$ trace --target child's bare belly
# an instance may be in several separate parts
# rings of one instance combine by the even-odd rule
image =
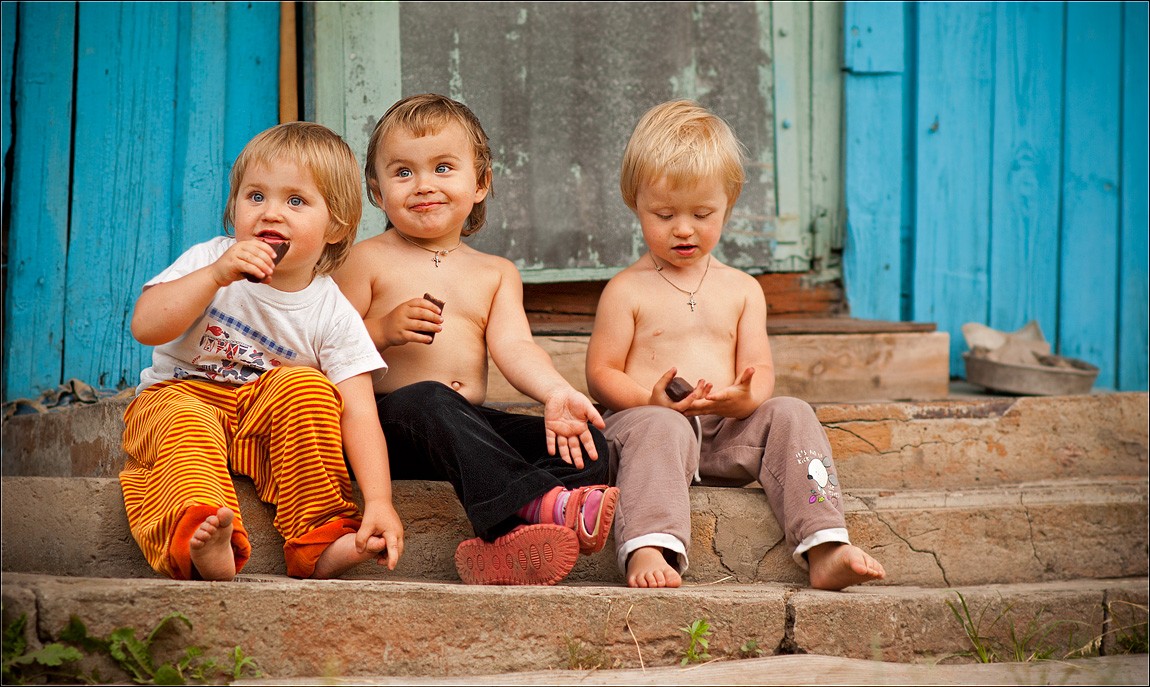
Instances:
[[[388,365],[388,371],[374,388],[377,393],[386,393],[422,381],[437,381],[457,391],[474,404],[481,404],[486,399],[487,365],[486,352],[476,355],[452,346],[446,330],[436,335],[431,345],[412,343],[386,350],[383,355]]]

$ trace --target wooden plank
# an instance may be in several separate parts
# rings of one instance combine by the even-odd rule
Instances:
[[[279,3],[272,2],[224,3],[227,8],[227,39],[226,43],[228,72],[226,88],[224,159],[227,170],[251,137],[278,123]]]
[[[279,119],[281,123],[300,120],[299,100],[297,30],[295,2],[285,0],[280,2],[280,25],[279,100]]]
[[[843,84],[842,57],[843,2],[818,2],[811,5],[811,37],[810,58],[811,64],[810,95],[807,107],[810,119],[809,132],[809,152],[810,202],[808,214],[814,226],[813,269],[832,270],[832,252],[843,248],[842,169]]]
[[[141,283],[168,264],[171,223],[172,144],[176,113],[176,56],[179,6],[174,3],[79,3],[79,66],[76,85],[75,149],[85,151],[74,160],[74,188],[68,254],[64,374],[103,388],[134,384],[150,357],[127,333],[134,301]]]
[[[1058,353],[1090,362],[1101,369],[1095,386],[1113,389],[1116,379],[1116,339],[1117,325],[1120,150],[1119,115],[1121,108],[1121,6],[1116,3],[1069,3],[1067,10],[1066,76],[1062,192],[1060,319],[1056,336]]]
[[[169,250],[163,268],[192,245],[223,233],[222,216],[226,197],[227,171],[223,153],[225,137],[223,112],[219,85],[227,82],[227,7],[217,3],[180,3],[180,31],[174,36],[178,41],[176,101],[181,104],[174,122],[172,176],[172,219]],[[143,282],[153,275],[146,275],[132,286],[132,299],[138,295]]]
[[[1060,3],[1001,3],[996,6],[997,17],[992,176],[989,325],[1002,331],[1016,331],[1034,319],[1049,334],[1056,332],[1058,287],[1058,232],[1061,112],[1062,108],[1062,60],[1064,5]]]
[[[20,37],[13,84],[15,100],[12,122],[19,123],[12,140],[11,210],[7,250],[8,269],[5,302],[4,399],[31,396],[61,383],[65,330],[65,260],[68,237],[69,172],[71,155],[72,99],[76,5],[69,3],[20,3],[16,30]],[[98,194],[85,194],[86,201],[106,212],[112,207]],[[8,28],[9,9],[5,3],[5,32]]]
[[[844,7],[843,64],[845,69],[856,74],[904,73],[904,9],[900,3],[846,2]]]
[[[845,222],[843,244],[843,280],[851,313],[857,317],[890,320],[903,319],[901,294],[904,266],[899,249],[905,181],[892,171],[902,169],[905,134],[903,130],[905,7],[897,3],[869,3],[849,2],[844,5],[843,32],[844,87],[843,186]]]
[[[792,315],[815,317],[825,317],[843,314],[841,284],[836,280],[821,279],[816,273],[770,273],[754,277],[762,287],[767,302],[769,317]],[[598,300],[607,280],[530,284],[524,284],[524,308],[529,313],[556,313],[594,315]]]
[[[17,3],[5,3],[0,6],[0,32],[2,32],[2,55],[0,55],[2,74],[3,91],[0,95],[4,100],[0,103],[0,137],[2,141],[0,152],[6,160],[12,141],[12,83],[15,61],[15,52],[17,17]],[[1,165],[0,170],[0,189],[7,189],[7,165]],[[5,283],[2,287],[7,288]]]
[[[903,181],[893,170],[901,170],[903,163],[903,74],[863,75],[849,74],[845,77],[844,196],[847,210],[843,260],[843,279],[851,313],[856,317],[901,320],[902,255],[899,251]]]
[[[995,5],[991,3],[924,3],[919,6],[916,127],[916,235],[912,319],[937,322],[941,330],[951,334],[951,371],[963,374],[961,352],[966,348],[960,332],[964,322],[987,322],[988,305],[990,142],[993,89]]]
[[[1148,284],[1149,265],[1148,228],[1149,224],[1146,189],[1150,186],[1147,131],[1150,126],[1147,109],[1148,59],[1148,6],[1144,3],[1125,3],[1123,7],[1123,80],[1121,200],[1120,277],[1118,343],[1117,361],[1118,367],[1117,388],[1124,390],[1145,390],[1148,386],[1148,363],[1149,359],[1147,305],[1150,300]]]
[[[776,238],[779,243],[797,244],[802,241],[800,180],[802,176],[799,150],[800,134],[797,126],[799,119],[799,49],[796,44],[804,38],[797,31],[797,6],[789,2],[771,2],[771,33],[770,37],[773,75],[775,158],[776,218]]]

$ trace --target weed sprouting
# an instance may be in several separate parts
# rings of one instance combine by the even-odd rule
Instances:
[[[1082,645],[1075,638],[1076,630],[1087,624],[1076,620],[1057,620],[1043,623],[1039,620],[1047,611],[1043,607],[1020,629],[1011,616],[1013,604],[1009,604],[985,626],[986,615],[991,606],[987,604],[975,617],[961,592],[955,592],[959,603],[946,602],[963,629],[973,650],[967,653],[981,663],[1002,662],[1029,662],[1045,660],[1079,658],[1100,655],[1105,635],[1112,634],[1118,653],[1146,653],[1146,623],[1135,623],[1112,629],[1100,635],[1093,636]],[[990,638],[991,631],[1002,621],[1009,623],[1005,629],[1006,641],[995,641]],[[1056,631],[1067,628],[1067,650],[1061,651],[1052,638]],[[1107,604],[1107,612],[1112,616],[1112,604]]]
[[[704,619],[697,619],[688,626],[679,629],[688,635],[689,643],[681,661],[681,665],[685,666],[691,663],[709,660],[711,657],[708,651],[711,632],[711,625]]]
[[[123,627],[115,629],[105,638],[90,635],[84,623],[74,615],[57,637],[35,650],[29,650],[24,634],[28,617],[23,614],[4,627],[3,639],[3,684],[26,684],[32,681],[63,684],[74,683],[98,684],[105,681],[97,671],[85,672],[79,664],[88,656],[104,656],[110,659],[136,683],[175,685],[194,683],[213,683],[228,679],[238,680],[247,672],[259,677],[259,670],[254,660],[236,646],[229,654],[231,666],[222,666],[214,660],[205,658],[200,647],[189,645],[175,661],[165,662],[153,655],[155,640],[167,629],[181,624],[191,630],[192,624],[183,613],[173,612],[164,617],[143,639],[137,638],[135,628]]]

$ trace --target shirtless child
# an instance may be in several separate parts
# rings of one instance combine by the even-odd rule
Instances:
[[[492,180],[492,161],[487,137],[474,113],[461,103],[433,93],[408,97],[394,104],[379,122],[369,141],[365,170],[371,201],[387,214],[387,232],[357,244],[335,279],[361,315],[389,367],[388,375],[376,381],[377,409],[387,442],[393,479],[450,480],[478,537],[461,543],[456,553],[457,569],[464,582],[482,584],[554,584],[566,576],[580,554],[601,551],[609,532],[619,490],[606,486],[608,472],[601,418],[591,402],[556,371],[548,354],[534,342],[523,307],[520,275],[511,261],[475,250],[462,241],[483,227]],[[488,354],[515,389],[544,404],[544,417],[505,413],[482,405],[487,398]],[[554,558],[531,556],[532,549],[555,551]],[[492,565],[511,557],[516,566]]]
[[[724,264],[711,255],[744,184],[743,149],[725,122],[693,102],[681,100],[655,106],[640,120],[627,146],[622,163],[621,188],[624,201],[638,217],[648,252],[609,281],[600,299],[587,356],[586,372],[591,395],[610,410],[605,424],[620,497],[615,527],[617,561],[631,587],[678,587],[688,565],[691,525],[688,486],[696,476],[735,487],[759,481],[798,564],[808,569],[811,587],[834,590],[886,576],[882,565],[848,540],[840,489],[827,438],[810,405],[796,398],[773,397],[774,369],[767,338],[765,297],[756,279]],[[668,396],[668,386],[679,375],[698,382],[686,385],[681,401]]]

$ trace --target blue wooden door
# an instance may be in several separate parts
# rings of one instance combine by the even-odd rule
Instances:
[[[930,321],[951,334],[951,374],[963,376],[961,325],[970,321],[1013,332],[1035,319],[1058,353],[1088,361],[1102,368],[1096,386],[1111,389],[1146,389],[1148,352],[1147,79],[1147,3],[847,3],[844,26],[848,75],[845,89],[847,236],[844,260],[847,294],[853,316]]]
[[[129,326],[133,305],[143,283],[195,242],[220,234],[229,165],[249,138],[278,121],[279,3],[141,3],[3,3],[4,98],[4,153],[11,156],[11,167],[5,166],[5,227],[7,246],[4,346],[4,399],[29,396],[74,377],[100,387],[134,386],[151,352],[131,339]]]

